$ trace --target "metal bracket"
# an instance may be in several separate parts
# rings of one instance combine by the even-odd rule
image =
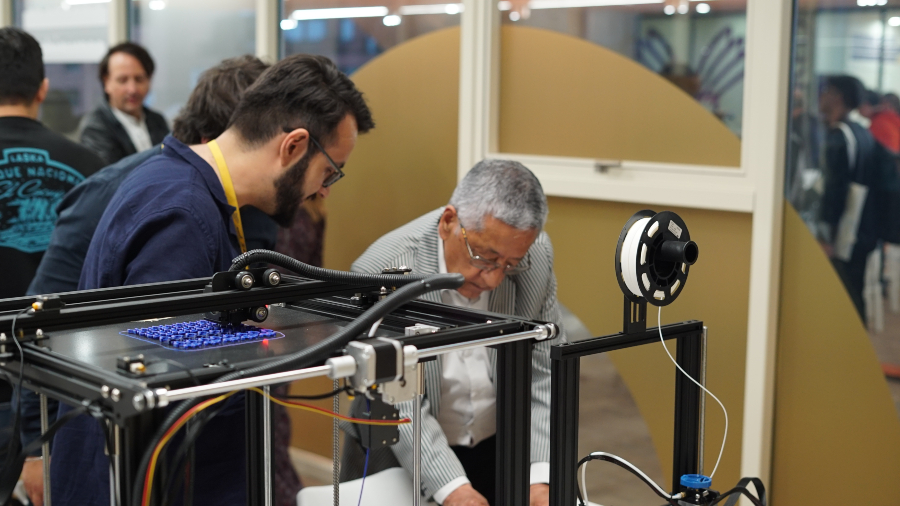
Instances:
[[[398,380],[386,382],[380,385],[378,390],[381,395],[384,402],[395,405],[402,402],[413,400],[417,394],[418,390],[418,376],[417,372],[418,356],[418,351],[415,346],[408,345],[403,347],[404,372],[403,377]]]

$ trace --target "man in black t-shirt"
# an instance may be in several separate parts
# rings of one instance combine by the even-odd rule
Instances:
[[[820,206],[821,233],[820,242],[842,281],[864,324],[867,320],[863,295],[866,265],[869,254],[876,248],[879,238],[878,218],[874,198],[869,191],[877,186],[878,180],[872,176],[878,174],[879,160],[876,150],[876,142],[869,131],[849,118],[849,113],[860,105],[864,88],[860,80],[848,75],[835,75],[824,78],[824,86],[819,98],[819,108],[827,129],[823,156],[824,168],[824,191]]]
[[[1,28],[0,33],[0,264],[6,266],[4,282],[0,284],[0,299],[24,295],[48,245],[56,218],[56,207],[67,191],[104,166],[103,160],[89,150],[48,129],[37,120],[40,105],[48,94],[49,82],[45,76],[40,45],[33,37],[16,28]]]

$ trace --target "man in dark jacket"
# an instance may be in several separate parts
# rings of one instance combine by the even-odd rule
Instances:
[[[104,212],[87,254],[78,288],[88,289],[203,277],[228,269],[242,242],[241,219],[232,203],[254,205],[284,226],[289,224],[301,202],[313,195],[328,196],[330,186],[344,176],[343,167],[355,145],[357,135],[374,127],[368,107],[353,83],[328,59],[316,56],[292,55],[271,66],[243,95],[224,133],[206,144],[187,145],[170,136],[164,140],[163,153],[146,161],[124,180]],[[240,393],[224,403],[221,412],[210,420],[196,442],[196,472],[191,475],[195,504],[243,504],[246,499],[246,478],[244,466],[244,417]],[[83,414],[62,427],[55,438],[51,465],[53,504],[80,506],[109,504],[109,473],[101,426]],[[231,184],[223,183],[221,174],[230,174]]]
[[[109,50],[100,63],[100,77],[107,101],[85,116],[81,123],[79,137],[82,144],[97,153],[109,165],[129,155],[146,150],[159,143],[170,131],[162,115],[145,107],[143,103],[150,90],[150,82],[155,68],[153,60],[144,48],[134,43],[128,42],[116,45]]]
[[[865,268],[869,253],[875,249],[878,239],[878,219],[870,189],[875,182],[873,175],[877,173],[876,143],[870,132],[857,123],[848,119],[849,113],[860,105],[864,89],[858,79],[845,75],[827,76],[819,102],[821,114],[828,130],[826,135],[824,161],[824,177],[825,187],[820,208],[820,218],[823,224],[822,246],[829,257],[846,288],[862,320],[866,321],[863,295]]]
[[[57,293],[76,290],[87,251],[100,218],[121,183],[138,166],[164,150],[158,145],[149,150],[129,156],[95,174],[68,193],[58,207],[59,218],[46,254],[29,289],[29,294]],[[186,105],[174,121],[173,136],[186,144],[200,144],[218,137],[225,129],[243,91],[252,84],[268,66],[257,58],[250,55],[226,60],[202,74]],[[276,461],[275,504],[281,506],[292,505],[300,488],[299,480],[291,465],[287,449],[290,437],[290,421],[285,410],[272,406],[276,427],[273,433],[273,457]],[[245,206],[241,210],[248,249],[274,249],[278,227],[270,218],[256,208]],[[23,439],[27,443],[40,435],[39,402],[35,394],[26,391],[23,397]],[[31,501],[38,505],[43,494],[41,461],[25,463],[22,478]]]

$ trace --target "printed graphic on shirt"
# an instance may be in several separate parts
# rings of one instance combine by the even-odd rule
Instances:
[[[46,251],[56,219],[56,207],[66,192],[85,179],[79,172],[64,164],[52,160],[47,151],[33,148],[9,148],[3,150],[3,155],[0,159],[0,247],[9,247],[28,253]]]

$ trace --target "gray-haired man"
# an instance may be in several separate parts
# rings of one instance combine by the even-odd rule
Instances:
[[[547,202],[538,179],[524,166],[514,161],[488,160],[478,163],[458,185],[448,205],[427,214],[379,238],[353,265],[353,271],[380,272],[384,267],[406,265],[418,273],[461,273],[467,282],[458,290],[427,294],[422,298],[447,304],[560,323],[553,266],[553,251],[548,235],[541,231],[548,215]],[[496,352],[491,348],[448,354],[425,365],[426,384],[422,410],[423,429],[421,490],[445,506],[483,506],[494,500],[496,399],[493,381],[496,368]],[[531,505],[544,506],[549,503],[549,440],[550,376],[549,342],[537,344],[533,357],[531,463]],[[412,428],[401,425],[401,442],[391,448],[400,463],[409,470],[412,466]],[[401,416],[410,416],[413,406],[411,401],[400,406]]]

